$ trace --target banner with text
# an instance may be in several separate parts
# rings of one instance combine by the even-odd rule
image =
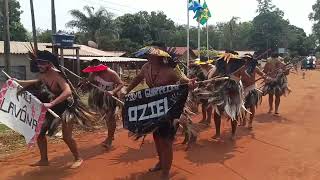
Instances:
[[[25,92],[18,96],[17,95],[17,91],[19,87],[18,83],[10,79],[3,85],[0,94],[0,122],[4,124],[13,130],[17,132],[25,137],[26,143],[30,145],[34,143],[39,133],[46,115],[47,110],[41,102],[34,96],[28,92]]]
[[[153,129],[157,127],[163,122],[167,120],[171,120],[179,118],[183,110],[188,94],[188,85],[170,85],[168,86],[163,86],[154,88],[146,89],[139,91],[131,93],[125,96],[125,101],[123,115],[124,120],[123,121],[124,128],[125,128],[134,133],[139,134],[145,134],[150,133]]]

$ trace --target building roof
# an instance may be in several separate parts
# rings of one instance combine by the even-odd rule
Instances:
[[[238,52],[240,56],[244,56],[243,55],[248,53],[251,54],[252,54],[256,51],[252,51],[248,50],[249,51],[235,51]],[[191,50],[197,55],[198,54],[198,50]],[[225,51],[218,50],[217,52],[220,53],[225,53]]]
[[[119,57],[125,54],[125,52],[119,51],[104,51],[87,46],[83,45],[79,45],[75,44],[75,46],[79,46],[80,47],[79,54],[81,57],[87,56],[88,57],[94,57],[92,56],[99,57]],[[10,44],[10,50],[11,54],[27,54],[28,52],[28,48],[30,48],[30,42],[25,42],[11,41]],[[53,50],[50,48],[45,47],[53,45],[50,43],[38,43],[38,49],[41,50],[47,50],[51,52]],[[77,52],[73,49],[64,49],[63,54],[66,56],[75,56]],[[4,54],[4,42],[0,40],[0,54]]]
[[[103,62],[111,63],[132,62],[147,62],[147,59],[135,58],[119,57],[80,57],[80,60],[83,61],[92,61],[94,59],[98,59]],[[74,56],[64,56],[64,58],[76,59],[75,58]]]
[[[167,51],[168,50],[171,48],[175,48],[176,54],[179,56],[183,56],[186,52],[188,50],[187,47],[167,47]],[[192,50],[193,49],[189,48],[190,50],[190,55],[192,56],[196,56]]]

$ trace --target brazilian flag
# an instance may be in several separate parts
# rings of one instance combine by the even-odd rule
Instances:
[[[204,8],[200,11],[198,11],[194,17],[195,18],[196,18],[199,23],[203,25],[207,23],[208,20],[211,16],[211,14],[206,2],[207,1],[205,1],[202,7]]]

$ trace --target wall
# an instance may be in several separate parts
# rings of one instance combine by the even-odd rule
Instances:
[[[30,71],[30,67],[29,60],[25,54],[20,54],[22,55],[12,55],[10,56],[11,66],[23,66],[25,67],[25,71],[26,79],[32,79],[36,78],[37,73],[33,73]],[[4,55],[2,54],[0,54],[0,66],[4,66]]]

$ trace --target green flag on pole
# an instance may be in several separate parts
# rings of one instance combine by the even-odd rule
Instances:
[[[197,14],[199,15],[196,17],[198,22],[203,25],[207,23],[208,20],[211,16],[211,14],[206,2],[205,0],[204,3],[202,7],[204,8],[201,10],[201,14]]]

